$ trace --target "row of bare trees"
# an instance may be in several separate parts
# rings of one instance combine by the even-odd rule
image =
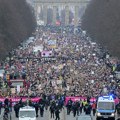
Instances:
[[[91,0],[91,3],[89,4],[85,13],[82,20],[82,28],[87,31],[90,36],[91,36],[94,41],[96,41],[109,50],[113,56],[116,56],[120,58],[120,0]]]
[[[9,51],[17,46],[24,40],[29,36],[30,36],[33,31],[34,31],[36,24],[36,23],[33,10],[32,9],[26,2],[25,0],[0,0],[0,59],[4,57],[8,52]]]

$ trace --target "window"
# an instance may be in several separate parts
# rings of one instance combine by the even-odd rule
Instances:
[[[32,118],[36,117],[35,112],[36,111],[20,111],[20,118],[28,117]]]
[[[114,110],[115,108],[115,106],[113,102],[99,102],[98,105],[98,109],[101,110]]]

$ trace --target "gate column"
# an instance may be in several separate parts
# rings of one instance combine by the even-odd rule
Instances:
[[[69,25],[69,6],[65,6],[65,25]]]
[[[56,16],[57,11],[56,13],[57,9],[57,7],[55,6],[53,6],[53,17],[52,24],[55,25],[56,25],[56,20],[57,14]]]
[[[74,25],[77,26],[79,21],[79,6],[75,6],[75,12],[74,21]]]
[[[43,7],[43,15],[44,25],[47,25],[47,6],[45,4]]]

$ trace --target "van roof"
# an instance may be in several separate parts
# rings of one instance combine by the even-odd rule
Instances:
[[[114,102],[114,100],[112,96],[103,96],[98,98],[98,102],[101,102],[99,101],[104,102]]]
[[[30,106],[26,106],[21,108],[20,107],[20,111],[34,111],[35,109],[35,108]]]

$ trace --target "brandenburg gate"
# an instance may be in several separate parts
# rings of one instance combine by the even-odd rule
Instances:
[[[87,4],[91,1],[89,0],[34,0],[34,6],[36,17],[40,14],[41,10],[43,13],[43,17],[44,25],[48,24],[47,23],[48,17],[47,19],[48,15],[48,8],[52,8],[53,12],[53,16],[51,16],[52,18],[52,25],[56,25],[57,11],[59,8],[63,8],[65,12],[65,25],[69,25],[69,19],[70,11],[69,13],[71,6],[73,11],[74,9],[74,25],[77,26],[79,21],[79,10],[80,6],[87,6]]]

